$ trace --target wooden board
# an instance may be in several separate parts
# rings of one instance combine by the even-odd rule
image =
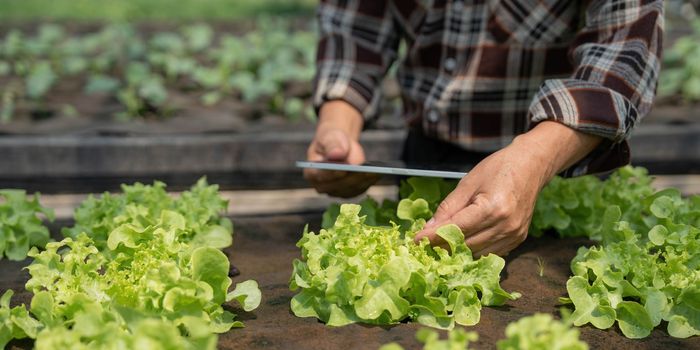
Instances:
[[[186,188],[204,174],[227,189],[265,189],[298,188],[308,186],[293,162],[306,158],[306,150],[313,135],[311,131],[278,132],[242,134],[211,134],[132,136],[126,137],[82,136],[30,136],[0,137],[0,188],[17,187],[44,192],[98,192],[117,189],[121,183],[148,182],[159,179],[178,189]],[[700,174],[700,123],[676,124],[649,123],[640,125],[630,140],[633,164],[647,167],[655,174]],[[363,133],[362,142],[369,160],[391,160],[399,158],[405,134],[404,130],[371,130]]]

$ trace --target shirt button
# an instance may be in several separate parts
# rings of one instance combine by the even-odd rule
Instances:
[[[451,57],[446,59],[445,60],[443,64],[445,70],[449,73],[453,72],[456,67],[457,63],[455,59]]]
[[[438,111],[433,109],[434,110],[430,110],[428,114],[428,120],[433,123],[438,122],[439,118],[439,114]]]

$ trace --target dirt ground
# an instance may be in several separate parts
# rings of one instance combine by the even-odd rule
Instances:
[[[289,303],[294,293],[288,290],[288,280],[292,270],[292,260],[299,257],[299,250],[295,245],[306,223],[310,222],[313,230],[317,229],[320,222],[320,215],[316,214],[234,217],[235,233],[233,247],[228,250],[233,264],[239,268],[241,275],[234,278],[234,283],[253,278],[259,282],[263,295],[262,303],[258,309],[248,313],[231,306],[227,308],[238,314],[247,327],[230,331],[219,336],[219,349],[376,349],[383,344],[394,341],[409,349],[420,349],[419,344],[414,339],[414,334],[421,326],[417,324],[401,324],[389,327],[369,326],[356,324],[338,328],[328,327],[313,318],[297,318],[290,312]],[[492,349],[503,334],[508,323],[536,312],[558,313],[557,298],[565,295],[565,283],[570,273],[569,264],[579,246],[588,243],[584,240],[563,240],[553,237],[530,238],[506,259],[507,263],[502,279],[502,285],[506,290],[522,292],[523,297],[502,307],[484,307],[479,325],[466,328],[479,333],[479,341],[473,345],[478,349]],[[605,331],[588,326],[580,328],[582,338],[594,349],[700,349],[700,338],[676,339],[668,336],[663,325],[645,339],[633,340],[625,338],[616,327]],[[1,260],[0,265],[0,289],[13,288],[17,293],[14,301],[28,303],[31,295],[22,288],[29,275],[21,269],[28,261],[18,263]],[[31,348],[31,341],[12,342],[9,348]],[[539,276],[538,257],[545,263],[543,277]]]

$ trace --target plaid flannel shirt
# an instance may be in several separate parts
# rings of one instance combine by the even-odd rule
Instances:
[[[405,115],[410,126],[422,129],[427,135],[454,143],[466,149],[478,151],[493,151],[508,145],[515,136],[525,132],[540,121],[553,120],[579,131],[600,136],[606,140],[592,153],[566,172],[571,175],[609,170],[629,162],[629,150],[626,141],[635,123],[650,111],[659,74],[663,27],[663,2],[648,0],[526,0],[322,0],[318,9],[320,36],[317,53],[314,103],[317,109],[326,101],[340,99],[354,106],[366,119],[377,118],[381,80],[397,57],[400,40],[405,40],[407,49],[398,66],[398,81],[401,87]]]

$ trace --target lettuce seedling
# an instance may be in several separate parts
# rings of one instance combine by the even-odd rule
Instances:
[[[588,345],[579,339],[580,334],[578,329],[572,328],[569,323],[556,320],[549,314],[536,313],[535,315],[525,317],[508,325],[505,332],[506,338],[498,341],[497,346],[497,350],[534,350],[538,349],[557,350],[588,350]]]
[[[508,293],[499,286],[500,273],[504,266],[504,260],[496,255],[490,255],[474,260],[459,228],[453,225],[441,227],[437,232],[449,245],[449,250],[439,247],[431,247],[426,239],[417,244],[413,240],[414,235],[425,223],[427,203],[421,199],[404,199],[399,205],[401,219],[414,222],[405,233],[395,224],[388,226],[373,226],[365,223],[366,217],[360,216],[361,206],[343,203],[333,227],[321,230],[319,235],[305,230],[297,246],[301,248],[302,259],[293,261],[294,269],[290,282],[290,289],[300,291],[291,301],[292,312],[299,317],[316,317],[331,326],[340,326],[357,322],[373,324],[391,324],[409,320],[436,328],[451,329],[455,324],[472,325],[478,323],[482,305],[503,305],[506,301],[518,299],[519,293]]]
[[[597,246],[580,248],[571,263],[572,276],[567,283],[568,297],[561,300],[567,304],[573,304],[574,310],[572,317],[574,325],[579,326],[589,323],[598,328],[607,329],[617,324],[624,335],[630,338],[645,338],[664,320],[668,323],[667,329],[670,336],[684,338],[700,334],[700,308],[697,303],[700,298],[700,196],[682,197],[677,189],[666,189],[655,193],[645,169],[625,167],[617,171],[604,181],[589,176],[570,180],[557,179],[543,190],[533,217],[534,232],[539,233],[547,229],[555,229],[563,236],[584,236],[599,242]]]
[[[6,290],[0,299],[0,348],[4,349],[7,343],[12,339],[35,338],[38,332],[41,328],[41,324],[37,320],[30,316],[25,306],[22,305],[11,308],[9,304],[14,293],[12,290]]]
[[[41,206],[39,202],[39,193],[35,194],[32,199],[28,199],[25,191],[19,190],[6,189],[0,191],[0,259],[4,256],[11,260],[23,260],[27,257],[27,253],[31,247],[43,247],[50,239],[49,230],[43,223],[39,215],[40,213],[50,220],[54,220],[54,215],[52,210]]]
[[[424,345],[422,350],[470,350],[469,343],[478,340],[478,334],[474,332],[467,332],[459,328],[449,331],[447,335],[447,339],[441,339],[437,331],[425,328],[422,328],[416,332],[416,340]],[[404,350],[403,347],[396,343],[390,343],[382,346],[379,350]]]

